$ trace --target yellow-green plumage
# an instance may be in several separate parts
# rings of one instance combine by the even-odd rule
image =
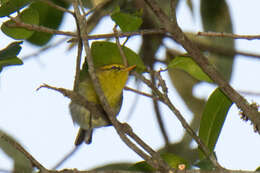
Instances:
[[[122,65],[116,64],[107,65],[100,68],[96,70],[96,74],[99,80],[100,84],[105,96],[106,96],[107,100],[110,105],[118,114],[120,110],[122,102],[122,91],[128,78],[129,71],[133,69],[135,66],[128,67],[128,68]],[[106,115],[91,115],[89,111],[85,108],[73,102],[69,104],[71,114],[73,121],[79,125],[81,129],[80,128],[79,134],[75,142],[76,146],[82,143],[82,140],[86,140],[87,143],[90,143],[91,139],[91,135],[92,129],[105,126],[110,125],[110,123]],[[89,101],[98,104],[100,104],[99,98],[96,94],[95,90],[89,75],[82,79],[79,84],[79,88],[78,92],[83,96]]]

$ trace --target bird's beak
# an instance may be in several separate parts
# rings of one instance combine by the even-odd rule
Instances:
[[[131,65],[133,66],[130,66],[126,68],[125,67],[125,71],[129,71],[128,72],[132,70],[137,66],[135,65]]]

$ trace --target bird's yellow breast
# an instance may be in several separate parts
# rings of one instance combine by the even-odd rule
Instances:
[[[97,72],[97,76],[99,80],[100,84],[101,87],[111,107],[116,107],[119,102],[120,102],[122,91],[124,87],[128,77],[128,71],[118,70],[108,70],[104,69],[106,70],[98,70]],[[98,97],[95,92],[94,87],[90,78],[88,78],[82,82],[80,82],[79,89],[80,94],[81,94],[86,97],[87,100],[96,103],[100,103]]]

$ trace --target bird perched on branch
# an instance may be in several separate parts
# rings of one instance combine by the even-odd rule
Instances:
[[[129,67],[119,64],[112,64],[106,65],[100,67],[96,69],[96,74],[100,84],[100,86],[103,91],[106,98],[112,109],[118,114],[120,110],[122,103],[122,92],[128,78],[129,72],[137,66],[135,65]],[[73,122],[79,125],[80,127],[77,137],[75,141],[76,146],[82,144],[84,140],[87,144],[91,144],[93,129],[110,125],[112,124],[109,120],[108,115],[106,115],[105,111],[100,115],[92,114],[89,110],[82,106],[72,101],[69,106]],[[99,98],[96,93],[91,79],[88,73],[84,71],[84,75],[80,75],[80,79],[78,89],[78,93],[85,97],[87,101],[94,103],[98,105],[101,105]]]

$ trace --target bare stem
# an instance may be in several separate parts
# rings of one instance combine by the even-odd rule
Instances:
[[[215,37],[229,38],[238,39],[244,39],[249,40],[260,39],[260,35],[245,35],[233,34],[229,33],[217,32],[198,32],[197,35],[200,36]]]
[[[35,25],[33,24],[29,24],[22,22],[21,21],[16,19],[16,18],[10,16],[11,20],[15,22],[14,24],[5,24],[6,26],[11,27],[17,27],[26,28],[28,30],[41,32],[53,34],[60,35],[64,35],[69,36],[76,37],[78,36],[74,33],[73,32],[61,31],[49,28],[42,26]]]
[[[0,138],[5,141],[12,146],[17,150],[23,154],[31,163],[34,166],[40,170],[40,172],[41,172],[45,173],[49,171],[42,165],[28,152],[23,148],[20,144],[13,140],[9,137],[3,133],[0,133]]]

